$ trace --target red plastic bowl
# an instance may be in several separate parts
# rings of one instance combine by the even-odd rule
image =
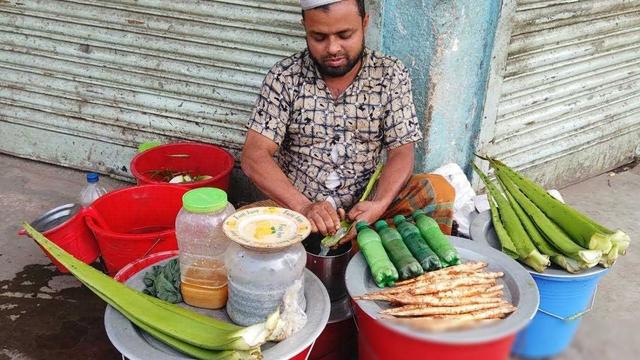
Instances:
[[[201,181],[179,184],[175,184],[190,189],[205,187],[214,187],[228,191],[231,172],[235,162],[233,156],[227,151],[215,145],[187,142],[157,146],[136,155],[130,163],[130,170],[139,185],[152,184],[167,184],[167,182],[153,178],[153,170],[168,170],[178,172],[186,172],[196,175],[208,175],[213,178]]]

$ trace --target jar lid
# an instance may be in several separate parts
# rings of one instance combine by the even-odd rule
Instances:
[[[226,207],[228,203],[227,195],[225,191],[217,188],[207,187],[190,190],[182,196],[183,207],[188,211],[194,213],[207,213],[220,210]]]
[[[256,207],[239,211],[228,217],[223,224],[223,231],[231,240],[245,247],[253,249],[277,249],[287,247],[302,241],[309,235],[311,228],[309,220],[301,214],[291,210],[277,207]]]
[[[138,145],[138,149],[137,149],[139,153],[143,152],[147,150],[158,146],[161,145],[161,142],[157,141],[148,141]]]

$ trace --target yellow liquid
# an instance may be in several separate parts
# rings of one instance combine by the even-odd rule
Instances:
[[[192,306],[210,309],[219,309],[225,306],[228,295],[226,270],[222,261],[216,260],[208,260],[202,263],[194,264],[197,267],[190,267],[185,270],[182,277],[181,290],[184,302]]]

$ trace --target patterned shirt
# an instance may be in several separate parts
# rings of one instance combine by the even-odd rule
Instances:
[[[321,201],[331,197],[337,207],[350,209],[360,197],[380,158],[383,149],[390,149],[422,139],[412,98],[410,78],[406,69],[399,60],[365,48],[361,69],[352,83],[337,99],[333,98],[329,89],[317,70],[307,50],[293,55],[277,63],[267,74],[247,127],[274,141],[279,146],[275,159],[296,188],[312,201]]]

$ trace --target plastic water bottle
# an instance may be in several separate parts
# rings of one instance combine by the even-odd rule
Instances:
[[[107,193],[107,191],[104,187],[99,184],[99,174],[92,172],[86,173],[87,184],[82,190],[80,194],[80,204],[84,207],[89,205],[98,198],[103,195]]]

